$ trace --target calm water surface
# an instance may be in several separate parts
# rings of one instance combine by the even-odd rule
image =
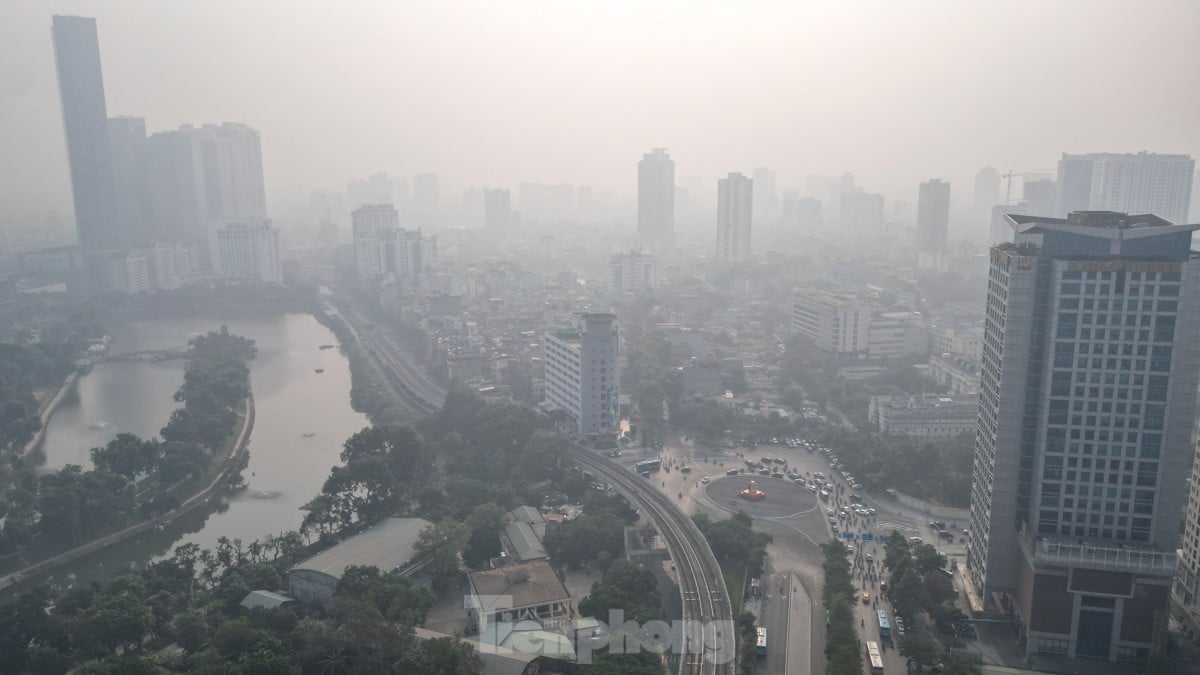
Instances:
[[[249,364],[257,414],[250,442],[249,463],[243,473],[247,489],[227,495],[211,508],[201,508],[165,529],[116,546],[54,571],[59,579],[73,573],[79,581],[106,576],[115,568],[156,558],[189,541],[211,548],[221,536],[247,541],[299,527],[303,514],[298,508],[318,493],[331,467],[337,464],[342,442],[369,422],[350,407],[350,374],[347,362],[337,349],[319,350],[322,344],[338,344],[334,335],[308,314],[288,314],[254,318],[173,318],[112,323],[113,353],[183,347],[192,336],[227,325],[231,332],[256,340],[259,355]],[[145,437],[156,436],[178,404],[171,398],[182,382],[184,360],[157,362],[112,362],[101,364],[79,381],[76,394],[64,401],[49,423],[44,444],[46,471],[74,463],[91,468],[89,449],[103,444],[122,431]]]

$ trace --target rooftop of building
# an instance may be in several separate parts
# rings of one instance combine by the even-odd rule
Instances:
[[[470,573],[469,578],[473,594],[478,597],[481,609],[485,611],[533,606],[568,600],[570,595],[550,564],[543,560]],[[501,598],[512,598],[510,603]]]
[[[505,535],[511,543],[514,553],[519,560],[524,561],[546,559],[548,555],[541,541],[528,523],[522,522],[513,522],[505,526],[504,531]]]
[[[1134,229],[1193,226],[1179,225],[1153,214],[1129,214],[1112,211],[1078,211],[1070,213],[1066,218],[1054,218],[1042,216],[1021,214],[1006,214],[1007,218],[1019,227],[1032,224],[1045,226],[1062,225],[1072,225],[1090,228],[1119,229]]]
[[[545,520],[541,513],[534,507],[528,505],[524,505],[513,509],[509,513],[516,522],[531,524],[543,523]]]
[[[285,595],[266,590],[255,590],[247,594],[240,604],[243,608],[252,609],[274,609],[282,605],[290,602],[294,602],[294,599]]]
[[[1062,153],[1062,159],[1088,159],[1111,158],[1147,158],[1181,160],[1190,160],[1192,156],[1185,154],[1166,154],[1154,153],[1143,150],[1136,153],[1088,153],[1078,154]]]
[[[433,525],[428,521],[418,518],[389,518],[293,567],[291,571],[302,570],[319,572],[340,579],[347,567],[354,566],[373,566],[386,573],[411,562],[414,556],[413,548],[421,531]]]

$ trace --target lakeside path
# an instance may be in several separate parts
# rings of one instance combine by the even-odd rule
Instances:
[[[42,406],[39,414],[41,423],[40,427],[29,442],[24,446],[20,453],[21,458],[26,456],[40,445],[44,439],[50,418],[66,395],[75,385],[79,378],[79,371],[73,371],[62,384],[53,397]]]
[[[222,468],[214,479],[203,489],[169,512],[127,527],[121,530],[90,541],[0,578],[0,590],[46,572],[71,561],[100,550],[163,524],[169,523],[208,501],[224,484],[235,469],[238,459],[246,452],[255,419],[255,407],[252,395],[245,400],[242,427]]]

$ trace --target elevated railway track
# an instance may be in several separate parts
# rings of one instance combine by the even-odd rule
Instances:
[[[570,456],[581,466],[600,476],[635,505],[662,535],[675,566],[679,581],[684,625],[684,643],[672,645],[669,661],[680,675],[732,675],[736,670],[736,633],[728,593],[719,567],[706,539],[692,520],[662,493],[638,475],[589,449],[573,444],[569,446]],[[351,308],[337,310],[387,382],[390,388],[402,393],[405,399],[423,411],[431,413],[441,408],[447,392],[432,382],[418,367],[405,357],[400,349]]]

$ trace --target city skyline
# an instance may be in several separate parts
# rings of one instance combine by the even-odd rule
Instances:
[[[739,117],[705,128],[677,112],[676,105],[657,95],[642,128],[614,138],[603,121],[605,112],[624,115],[626,103],[607,102],[586,113],[569,108],[546,118],[553,105],[525,120],[513,120],[509,101],[495,86],[469,87],[449,100],[457,121],[449,124],[418,97],[409,111],[391,115],[387,104],[357,113],[353,130],[337,126],[328,108],[294,116],[290,103],[298,91],[282,64],[306,56],[293,44],[280,45],[273,56],[245,39],[278,13],[249,13],[242,27],[225,26],[204,10],[179,15],[151,5],[101,5],[61,2],[50,8],[35,6],[7,8],[13,19],[0,29],[0,55],[13,66],[0,73],[15,104],[0,114],[0,153],[15,154],[32,147],[63,148],[47,24],[49,14],[77,12],[98,18],[110,114],[144,114],[150,134],[183,119],[240,120],[262,131],[269,199],[278,209],[304,198],[312,190],[344,184],[351,177],[384,170],[396,173],[438,172],[449,195],[468,185],[568,181],[615,193],[631,205],[636,185],[627,174],[628,158],[655,146],[673,147],[680,175],[716,180],[731,165],[773,167],[781,190],[799,186],[808,175],[854,172],[862,185],[891,199],[914,200],[920,175],[942,175],[948,182],[968,185],[981,165],[1016,171],[1052,166],[1062,152],[1159,152],[1200,154],[1200,132],[1180,114],[1200,97],[1196,86],[1174,87],[1176,103],[1138,110],[1145,121],[1131,135],[1122,111],[1096,111],[1084,122],[1069,114],[1071,94],[1042,97],[1054,104],[1037,115],[1000,118],[960,100],[945,100],[957,118],[969,119],[990,133],[962,135],[963,129],[929,127],[912,108],[891,106],[889,132],[871,130],[862,116],[844,115],[853,98],[799,112],[789,101],[742,133],[712,135]],[[756,71],[763,84],[804,75],[818,86],[832,86],[841,76],[874,74],[868,51],[822,70],[789,59],[792,48],[771,25],[782,19],[821,19],[828,39],[851,38],[849,17],[840,12],[768,6],[732,17],[720,9],[702,10],[685,22],[687,30],[716,35],[721,28],[768,28],[766,46],[777,65]],[[435,37],[484,38],[473,25],[451,29],[439,12],[411,13],[388,7],[383,20],[368,21],[367,11],[340,13],[329,26],[333,31],[364,30],[368,38],[361,47],[339,48],[335,63],[316,66],[310,71],[332,100],[361,95],[361,77],[341,77],[376,65],[389,47],[377,33],[395,19],[413,31],[428,30],[411,48]],[[1171,41],[1168,35],[1194,23],[1198,8],[1181,3],[1167,13],[1126,13],[1114,7],[1088,14],[1084,23],[1105,36],[1136,29],[1162,35],[1168,47],[1150,54],[1120,55],[1085,50],[1088,66],[1111,77],[1126,72],[1172,72],[1166,65],[1182,57],[1187,40]],[[558,48],[568,37],[580,45],[569,52],[591,77],[571,85],[589,104],[618,84],[601,59],[613,56],[607,43],[578,35],[585,23],[602,29],[625,17],[626,8],[547,8],[544,26],[527,34],[532,44]],[[23,210],[69,209],[65,151],[0,176],[22,197]],[[1022,14],[1017,9],[947,13],[944,24],[912,25],[912,29],[954,39],[950,46],[971,63],[972,35]],[[448,52],[445,66],[423,73],[384,72],[422,93],[445,94],[431,78],[462,75],[471,58]],[[1065,7],[1046,9],[1045,21],[1021,24],[1027,40],[1075,41],[1071,31],[1057,30],[1080,19]],[[926,63],[932,55],[885,42],[894,69]],[[1019,62],[984,60],[997,87],[1024,71]],[[913,72],[893,83],[880,83],[876,95],[900,95],[901,87],[926,86],[925,76]],[[532,66],[532,54],[502,50],[509,73]],[[283,86],[282,95],[266,101],[254,94],[253,82]],[[906,11],[881,5],[873,10],[906,26],[914,22]],[[512,128],[503,141],[479,136],[498,121]],[[467,95],[489,103],[497,118],[480,118]],[[479,14],[502,24],[515,19],[510,12],[492,8]],[[664,38],[682,47],[689,47],[682,24]],[[481,148],[465,163],[455,150],[470,142]],[[530,135],[541,125],[558,139],[548,145]],[[804,134],[809,125],[823,125],[838,133]],[[695,95],[679,101],[691,110],[704,108]],[[981,88],[966,72],[956,74],[960,84]],[[215,39],[224,45],[215,63],[201,55],[214,53]],[[671,9],[664,6],[647,17],[665,21]],[[1149,90],[1154,85],[1141,76],[1126,78]],[[1050,83],[1022,81],[1025,88],[1049,87]],[[704,64],[706,57],[688,50],[686,56]],[[522,91],[542,101],[550,92]],[[1081,61],[1065,61],[1063,67],[1081,67]],[[300,31],[297,43],[315,34]],[[225,77],[209,76],[218,67]],[[762,148],[748,156],[745,147]]]

